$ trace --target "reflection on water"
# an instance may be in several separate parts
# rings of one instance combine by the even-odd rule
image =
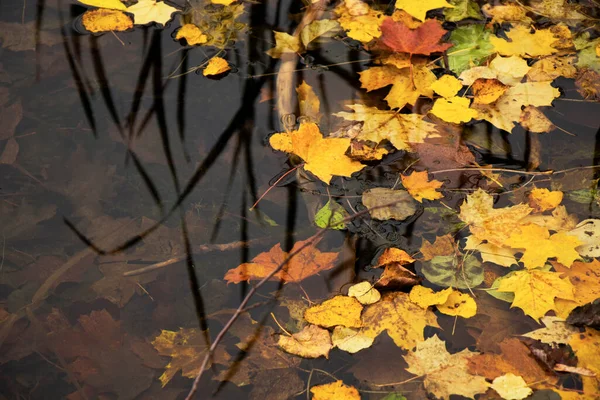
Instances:
[[[49,0],[27,1],[7,0],[0,5],[0,207],[2,237],[0,269],[0,385],[3,398],[68,398],[169,399],[184,398],[199,368],[205,349],[251,288],[248,284],[226,285],[224,273],[280,243],[284,251],[315,233],[311,218],[332,197],[351,212],[364,211],[360,196],[366,188],[394,186],[399,172],[411,165],[453,169],[475,162],[509,168],[552,170],[597,164],[598,103],[579,102],[571,80],[557,82],[565,94],[548,113],[553,123],[578,137],[555,132],[541,136],[518,129],[510,135],[483,123],[447,132],[456,139],[456,146],[434,151],[424,145],[419,159],[399,151],[351,179],[339,179],[329,188],[299,172],[285,176],[254,208],[250,208],[290,167],[285,157],[265,145],[269,134],[283,129],[276,91],[279,62],[264,53],[273,46],[272,30],[291,32],[304,9],[299,2],[279,1],[249,2],[236,24],[237,40],[218,39],[228,47],[227,59],[235,69],[222,79],[208,79],[194,72],[212,56],[224,53],[215,47],[190,48],[175,41],[170,34],[179,23],[178,17],[163,30],[148,26],[130,32],[88,35],[77,32],[83,8],[72,1]],[[351,283],[379,275],[369,266],[385,247],[397,246],[412,254],[418,252],[422,238],[463,229],[454,212],[464,197],[462,190],[482,185],[483,175],[457,171],[434,175],[446,184],[444,206],[421,207],[415,216],[402,223],[359,218],[343,232],[328,231],[319,248],[339,252],[335,268],[297,284],[268,283],[253,299],[217,349],[210,369],[200,381],[201,398],[289,398],[304,393],[306,385],[330,382],[332,377],[363,385],[364,395],[378,398],[397,389],[410,398],[425,397],[420,380],[384,390],[376,385],[410,379],[398,348],[385,334],[370,351],[352,355],[333,351],[329,359],[304,360],[281,352],[276,345],[278,332],[301,330],[301,316],[309,301],[319,301],[345,290]],[[369,64],[369,53],[337,36],[298,60],[294,84],[306,80],[321,99],[323,133],[341,128],[339,119],[331,116],[347,101],[368,100],[356,76]],[[591,168],[562,175],[559,184],[563,191],[578,191],[585,200],[570,198],[569,209],[581,219],[598,216],[598,203],[587,196],[598,175]],[[488,333],[483,318],[471,325],[440,315],[439,322],[454,350],[473,345],[472,331]],[[487,295],[478,299],[500,316],[493,321],[512,321],[506,304]],[[536,329],[535,322],[520,318],[511,335]],[[529,178],[516,176],[505,182],[507,191],[525,184]],[[170,335],[164,331],[178,332],[174,342],[156,342]],[[461,137],[469,147],[461,159]],[[507,196],[499,198],[499,206],[508,205]]]

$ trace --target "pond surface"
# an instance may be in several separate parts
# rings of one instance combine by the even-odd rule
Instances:
[[[0,6],[0,337],[0,392],[5,399],[185,399],[207,350],[207,340],[212,342],[258,279],[227,283],[226,273],[279,245],[288,252],[296,242],[320,236],[317,251],[337,254],[331,267],[297,282],[270,281],[262,285],[218,346],[211,364],[200,379],[197,398],[240,399],[308,398],[311,387],[339,380],[358,389],[363,399],[426,398],[424,375],[409,373],[404,357],[412,349],[396,345],[393,334],[381,333],[369,348],[353,354],[333,348],[328,358],[304,358],[286,353],[277,346],[278,339],[304,328],[303,310],[347,290],[360,281],[377,282],[381,274],[376,259],[391,246],[405,251],[417,261],[405,267],[423,279],[422,285],[438,291],[448,287],[427,281],[428,262],[421,253],[423,243],[450,234],[467,257],[476,257],[480,269],[481,255],[463,249],[468,230],[457,214],[466,197],[480,187],[494,196],[496,209],[523,203],[533,187],[563,191],[566,211],[577,221],[600,217],[597,189],[600,146],[600,105],[593,96],[582,97],[573,78],[559,77],[552,82],[561,95],[542,111],[557,128],[540,135],[517,125],[510,134],[481,119],[457,125],[431,118],[451,141],[422,145],[418,151],[391,150],[381,161],[364,161],[365,168],[349,177],[334,176],[329,186],[306,170],[300,159],[272,149],[268,137],[307,122],[296,105],[296,86],[305,81],[320,99],[320,132],[352,130],[351,123],[333,115],[358,102],[385,110],[387,90],[362,90],[358,73],[374,66],[375,52],[338,30],[294,59],[289,78],[281,82],[280,68],[286,61],[265,54],[275,45],[273,31],[293,33],[307,8],[301,2],[268,0],[240,3],[243,10],[226,46],[189,46],[173,37],[180,24],[207,18],[221,28],[232,21],[222,6],[191,2],[186,17],[177,14],[166,26],[149,24],[124,32],[89,34],[81,25],[85,5],[72,0],[4,0]],[[542,327],[534,319],[484,290],[508,270],[487,261],[477,288],[460,288],[476,297],[479,312],[471,319],[455,317],[430,308],[438,323],[420,330],[424,339],[439,336],[453,354],[465,349],[491,355],[505,354],[516,336]],[[415,202],[415,211],[402,221],[372,219],[363,203],[363,192],[377,187],[400,188],[399,174],[423,170],[442,183],[443,200]],[[320,230],[314,223],[315,214],[330,200],[342,206],[347,216],[344,230]],[[583,390],[580,375],[547,372],[537,376],[539,392],[553,388]],[[201,73],[212,57],[224,57],[232,69],[214,78]],[[422,96],[409,110],[426,116],[432,100]],[[293,96],[291,114],[282,110],[278,95]],[[410,293],[412,285],[383,288],[383,293]],[[496,177],[488,180],[479,166],[493,166]],[[378,9],[390,15],[394,7],[380,4]],[[585,2],[586,12],[598,16],[597,9]],[[334,18],[330,6],[322,18]],[[440,10],[428,16],[444,18]],[[549,21],[536,21],[545,29]]]

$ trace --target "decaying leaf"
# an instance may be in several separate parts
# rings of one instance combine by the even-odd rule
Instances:
[[[490,386],[482,376],[474,376],[468,372],[468,359],[478,354],[466,349],[454,354],[448,353],[444,342],[435,335],[417,344],[415,350],[409,352],[405,358],[409,366],[408,371],[417,376],[424,376],[424,384],[427,391],[438,398],[448,398],[452,395],[461,395],[472,399],[476,394],[485,392]]]
[[[384,220],[393,219],[401,221],[413,215],[417,210],[415,202],[408,192],[403,190],[397,190],[386,188],[374,188],[364,192],[362,198],[363,205],[368,208],[372,218],[379,220]]]
[[[316,243],[303,247],[313,239],[309,238],[308,240],[296,242],[290,253],[284,252],[279,244],[275,245],[270,251],[260,254],[253,259],[251,263],[246,263],[242,264],[236,268],[228,270],[225,276],[225,280],[230,283],[238,283],[245,281],[260,279],[264,278],[280,265],[285,263],[290,254],[300,251],[295,256],[288,260],[284,268],[272,277],[273,280],[281,280],[285,282],[298,282],[322,271],[330,269],[334,267],[338,254],[333,252],[322,252],[315,247]]]
[[[574,288],[574,294],[573,299],[556,299],[555,303],[557,308],[557,315],[566,319],[574,308],[590,303],[600,298],[600,261],[594,260],[588,263],[580,262],[575,262],[569,268],[558,263],[553,263],[553,268],[559,273],[561,278],[568,279]]]
[[[451,234],[436,237],[434,243],[428,242],[427,240],[423,240],[420,250],[424,260],[430,260],[437,256],[449,256],[455,254],[455,247],[456,247],[454,239]]]
[[[569,231],[569,234],[577,237],[582,244],[576,248],[580,255],[586,257],[600,257],[600,220],[596,219],[587,219],[582,221],[573,229]]]
[[[424,264],[421,271],[428,281],[443,287],[453,287],[461,289],[467,289],[477,287],[483,282],[484,276],[484,272],[480,262],[474,255],[466,255],[458,258],[455,254],[451,256],[438,256],[434,257],[428,262]]]
[[[553,344],[553,343],[560,344],[560,343],[567,344],[572,335],[578,333],[578,329],[571,327],[565,320],[558,317],[548,316],[540,318],[545,327],[523,334],[522,336],[537,340],[539,340],[544,343]]]
[[[329,352],[333,346],[329,331],[326,330],[315,325],[308,325],[299,332],[292,335],[291,337],[282,335],[279,339],[278,344],[282,349],[289,353],[297,355],[306,358],[317,358],[323,356],[328,359]]]
[[[362,326],[361,318],[361,314],[363,307],[359,301],[354,297],[338,295],[331,299],[327,300],[320,304],[311,307],[306,310],[304,314],[305,320],[312,324],[324,327],[344,326],[351,328],[358,328]]]

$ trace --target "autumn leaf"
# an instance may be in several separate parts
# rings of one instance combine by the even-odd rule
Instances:
[[[321,356],[328,358],[329,352],[333,346],[329,331],[326,330],[315,325],[308,325],[299,332],[292,335],[291,337],[282,335],[279,339],[278,344],[284,351],[306,358],[317,358]]]
[[[464,97],[455,96],[450,98],[440,98],[436,100],[430,112],[434,115],[447,122],[456,123],[465,123],[474,118],[478,118],[478,113],[476,109],[469,108],[470,100]]]
[[[444,11],[445,20],[451,22],[457,22],[469,18],[478,19],[482,19],[484,18],[481,12],[479,4],[472,0],[450,0],[450,4],[454,7],[452,8],[446,8]]]
[[[220,57],[212,57],[207,65],[203,71],[203,76],[215,76],[226,72],[232,69],[231,68],[226,60]]]
[[[327,384],[312,387],[310,391],[313,395],[312,400],[360,400],[360,395],[357,389],[351,386],[347,386],[340,380]]]
[[[600,359],[597,354],[600,354],[600,333],[596,330],[588,328],[587,327],[583,333],[575,333],[569,341],[569,343],[578,359],[578,366],[591,370],[596,376],[600,376]]]
[[[335,326],[331,339],[334,346],[342,350],[352,354],[364,349],[368,348],[374,343],[374,339],[365,335],[358,329],[349,328],[341,326]]]
[[[413,215],[417,209],[414,201],[407,191],[401,190],[397,190],[386,188],[374,188],[363,192],[362,201],[365,206],[370,209],[369,213],[373,219],[382,220],[394,219],[401,221]]]
[[[386,249],[379,257],[377,261],[377,267],[383,267],[386,265],[393,263],[397,263],[402,265],[410,264],[416,260],[403,250],[398,248],[391,247]]]
[[[381,296],[380,292],[376,289],[373,286],[370,282],[364,281],[351,286],[348,290],[348,296],[356,298],[362,305],[367,305],[375,303],[380,300]]]
[[[280,58],[282,54],[287,53],[299,53],[303,50],[302,44],[298,36],[294,36],[284,32],[274,31],[275,41],[275,47],[265,52],[273,58]]]
[[[449,288],[443,290],[435,293],[432,289],[421,286],[414,286],[409,295],[411,301],[423,308],[435,305],[440,312],[447,315],[458,316],[465,318],[469,318],[475,315],[477,310],[477,306],[474,299],[470,296],[459,291]]]
[[[327,19],[322,19],[313,21],[309,24],[303,28],[300,34],[300,38],[305,48],[308,48],[309,44],[318,38],[326,34],[335,33],[331,31],[338,30],[340,26],[338,22],[339,21],[335,21]]]
[[[477,191],[467,197],[466,201],[461,205],[459,217],[463,221],[468,224],[472,234],[481,241],[485,240],[489,243],[502,247],[511,234],[520,226],[521,220],[533,211],[529,206],[522,204],[497,209],[493,208],[494,198],[480,188]]]
[[[395,22],[390,18],[386,18],[381,26],[382,33],[381,42],[386,46],[396,52],[403,52],[411,54],[417,54],[430,55],[431,53],[444,52],[453,45],[450,43],[440,43],[441,38],[448,32],[441,27],[441,22],[434,19],[429,19],[415,29],[410,29],[402,22]]]
[[[104,9],[99,9],[95,10],[87,11],[82,15],[82,22],[85,29],[91,32],[124,31],[133,28],[133,22],[126,14],[118,10]]]
[[[509,267],[518,263],[514,255],[519,251],[506,246],[499,246],[489,243],[484,243],[479,239],[472,235],[467,237],[464,249],[469,250],[479,251],[483,261],[486,262],[491,262],[500,266]]]
[[[448,288],[443,290],[439,292],[435,292],[431,289],[420,285],[417,285],[412,288],[409,294],[410,300],[414,303],[427,310],[428,306],[444,304],[447,300],[451,293],[453,292],[453,288]]]
[[[425,20],[427,11],[444,7],[448,7],[452,8],[454,6],[445,0],[425,0],[421,1],[407,0],[396,0],[395,8],[404,10],[411,15],[417,19],[421,21]]]
[[[416,349],[408,353],[405,358],[409,366],[407,370],[414,375],[423,376],[426,390],[438,398],[448,398],[452,395],[458,395],[473,398],[476,394],[486,392],[489,386],[484,377],[472,375],[468,371],[468,359],[479,354],[466,349],[454,354],[448,353],[444,342],[435,335],[426,340],[416,344]]]
[[[432,200],[443,198],[443,194],[437,191],[443,184],[442,182],[435,180],[429,180],[427,171],[423,171],[419,172],[415,171],[410,175],[401,175],[401,178],[403,185],[415,200],[422,202],[423,199]]]
[[[296,91],[298,98],[300,114],[302,116],[308,118],[309,122],[317,123],[321,120],[320,107],[320,101],[313,89],[305,80],[299,85],[297,86]]]
[[[505,22],[513,22],[516,24],[521,24],[527,26],[533,22],[527,15],[527,9],[518,4],[493,5],[491,4],[483,4],[482,10],[488,17],[492,17],[491,24],[501,24]]]
[[[532,339],[539,340],[544,343],[553,344],[561,344],[559,343],[567,344],[572,335],[578,333],[578,329],[567,324],[565,320],[561,318],[552,316],[541,317],[541,321],[544,325],[544,328],[537,329],[533,331],[520,335]],[[575,295],[576,299],[577,295]]]
[[[438,256],[434,257],[428,262],[423,265],[421,271],[427,280],[437,285],[444,287],[453,287],[461,289],[467,289],[476,287],[482,283],[484,278],[484,272],[480,261],[473,255],[468,253],[463,256],[451,255],[453,256]]]
[[[502,55],[516,55],[524,57],[534,57],[550,55],[559,51],[553,45],[557,40],[552,32],[548,29],[535,30],[532,34],[529,27],[517,26],[506,32],[507,40],[493,36],[490,37],[490,41],[498,53]]]
[[[119,10],[125,10],[126,6],[119,0],[77,0],[81,3],[90,6],[99,8]]]
[[[199,371],[210,345],[210,341],[209,334],[196,328],[180,328],[180,331],[174,331],[162,330],[160,335],[153,340],[152,344],[160,355],[171,357],[171,361],[167,365],[164,372],[159,379],[163,387],[172,379],[180,369],[183,376],[190,378],[195,378]],[[225,364],[230,360],[230,356],[221,345],[213,353],[212,361],[221,364]]]
[[[192,23],[188,23],[183,25],[180,29],[178,29],[176,34],[175,39],[179,40],[184,39],[187,41],[188,45],[198,45],[206,43],[208,39],[207,35],[202,32],[199,27]]]
[[[381,36],[381,32],[380,27],[383,21],[383,13],[370,8],[368,4],[360,0],[346,0],[335,9],[335,13],[339,16],[338,21],[348,36],[363,43],[367,43]]]
[[[435,92],[441,96],[447,98],[452,97],[456,95],[461,88],[462,90],[463,84],[457,78],[451,75],[443,75],[429,87]]]
[[[459,74],[472,66],[477,66],[482,64],[490,56],[495,53],[494,48],[489,40],[491,32],[482,25],[478,24],[473,24],[469,25],[461,26],[451,32],[449,42],[453,44],[452,48],[448,53],[449,69],[455,73]]]
[[[437,256],[449,256],[455,254],[455,243],[454,239],[451,234],[436,237],[434,243],[428,242],[427,240],[423,240],[420,250],[424,260],[430,260]]]
[[[529,206],[533,208],[537,212],[542,212],[556,208],[562,201],[563,197],[563,192],[559,191],[551,191],[545,188],[535,188],[528,194],[528,200]]]
[[[580,262],[573,263],[570,268],[557,263],[553,263],[553,267],[562,279],[568,279],[574,287],[574,298],[570,300],[564,299],[556,299],[557,315],[563,318],[567,318],[571,311],[578,306],[584,305],[592,302],[600,297],[600,261],[594,260],[588,263]]]
[[[533,390],[529,387],[522,377],[509,373],[496,378],[495,378],[490,387],[495,390],[503,399],[510,400],[520,400],[526,398],[533,393]]]
[[[330,200],[315,214],[314,220],[315,225],[321,228],[328,228],[337,230],[341,230],[345,229],[346,225],[343,221],[348,217],[347,211],[340,205],[334,201]]]
[[[494,102],[504,94],[508,88],[507,86],[497,79],[485,79],[479,78],[473,82],[471,88],[474,97],[473,102],[475,104],[489,104]]]
[[[499,292],[507,292],[514,293],[515,297],[511,307],[519,307],[528,315],[537,320],[544,316],[549,310],[556,310],[555,298],[570,300],[574,300],[574,286],[566,279],[561,279],[559,273],[535,269],[530,270],[516,271],[510,276],[501,279],[498,289]]]
[[[534,224],[528,224],[522,226],[505,241],[505,244],[517,249],[524,249],[523,254],[520,260],[528,269],[543,267],[548,259],[556,257],[557,261],[566,266],[570,267],[576,259],[580,257],[575,248],[582,244],[576,237],[564,232],[560,232],[550,235],[547,229]]]
[[[170,21],[174,13],[181,12],[177,8],[173,7],[162,1],[150,0],[139,0],[137,3],[127,8],[125,11],[134,15],[134,23],[137,25],[145,25],[151,23],[155,23],[163,25]]]
[[[577,74],[577,69],[574,65],[577,59],[576,57],[571,55],[561,56],[554,55],[542,58],[535,62],[528,72],[526,77],[530,81],[551,81],[562,76],[566,78],[575,78]]]
[[[364,168],[364,165],[349,158],[345,153],[350,145],[350,139],[342,138],[323,138],[318,127],[315,123],[306,122],[301,124],[298,130],[288,133],[278,133],[270,137],[270,144],[274,149],[295,154],[304,160],[304,168],[311,172],[325,183],[329,183],[334,175],[348,177]]]
[[[334,115],[350,121],[359,121],[363,122],[363,126],[357,137],[358,140],[370,141],[378,143],[384,140],[390,141],[395,148],[399,150],[411,150],[411,144],[424,142],[425,138],[431,138],[439,136],[434,124],[427,122],[422,119],[425,117],[417,114],[402,114],[389,110],[381,110],[375,107],[369,107],[359,104],[355,104],[346,106],[354,111],[354,113],[344,112],[335,113]]]
[[[304,248],[298,253],[286,262],[289,254],[295,253],[313,239],[310,238],[304,241],[299,241],[295,243],[292,249],[289,253],[283,251],[280,244],[275,245],[270,251],[260,254],[253,259],[251,263],[246,263],[242,264],[236,268],[228,270],[225,276],[225,280],[230,283],[239,283],[243,281],[258,280],[265,277],[280,265],[287,262],[283,269],[273,276],[271,280],[281,280],[285,282],[299,282],[322,271],[330,269],[334,267],[338,254],[331,252],[322,252],[315,247],[317,243],[313,243]]]
[[[576,249],[582,257],[600,257],[600,219],[587,219],[582,221],[569,231],[569,234],[578,238],[582,244]]]
[[[437,319],[432,312],[422,308],[410,301],[408,294],[400,292],[391,292],[382,296],[382,298],[379,302],[366,306],[362,315],[362,326],[361,333],[368,337],[375,338],[385,330],[397,346],[406,349],[410,349],[424,340],[424,330],[426,326],[431,326],[438,327]]]
[[[327,328],[340,325],[351,328],[357,328],[361,327],[361,314],[363,307],[359,301],[353,297],[338,295],[331,299],[327,300],[320,304],[311,307],[306,310],[304,314],[305,320],[312,324]]]

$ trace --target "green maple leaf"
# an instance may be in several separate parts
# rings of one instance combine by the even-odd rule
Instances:
[[[490,55],[495,53],[494,46],[489,42],[490,31],[484,29],[484,25],[470,25],[457,28],[451,33],[449,41],[454,44],[449,53],[448,51],[449,68],[458,75],[463,71],[470,68],[471,64],[478,65],[482,64]]]
[[[471,0],[450,0],[450,2],[455,8],[444,8],[444,14],[446,21],[455,22],[460,21],[464,19],[470,18],[479,19],[483,19],[483,16],[477,3]]]
[[[586,67],[600,73],[600,57],[597,56],[596,51],[596,47],[600,42],[600,37],[594,40],[590,40],[590,32],[585,32],[585,33],[576,38],[574,41],[575,46],[578,51],[578,60],[575,65],[579,68],[584,68]]]

